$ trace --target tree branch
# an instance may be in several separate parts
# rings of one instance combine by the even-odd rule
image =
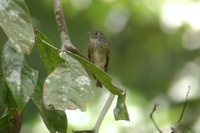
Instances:
[[[186,128],[193,133],[194,133],[194,131],[188,127],[182,124],[181,125],[181,121],[183,117],[187,104],[188,100],[188,96],[190,91],[190,85],[188,88],[188,93],[187,91],[185,103],[184,105],[180,116],[176,123],[176,126],[175,127],[171,127],[171,133],[177,133],[178,132],[178,128],[181,126],[185,127]],[[159,133],[163,133],[162,132],[159,128],[153,117],[153,115],[157,108],[158,104],[155,104],[153,109],[151,113],[150,112],[150,117],[154,125],[158,131]]]
[[[54,11],[55,17],[59,31],[62,45],[61,47],[61,51],[65,51],[68,50],[74,53],[78,53],[76,47],[71,43],[70,38],[68,34],[68,31],[64,16],[64,15],[61,5],[60,0],[52,0],[54,8]]]

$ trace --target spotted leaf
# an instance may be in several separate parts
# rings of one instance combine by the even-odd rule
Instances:
[[[63,110],[67,109],[71,110],[78,109],[85,111],[88,104],[90,104],[92,100],[92,86],[91,81],[87,73],[80,63],[65,53],[62,53],[61,57],[67,61],[58,65],[54,71],[49,75],[45,81],[44,88],[44,101],[46,105],[54,105],[55,108]]]

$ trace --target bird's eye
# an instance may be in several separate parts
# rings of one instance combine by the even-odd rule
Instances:
[[[99,34],[99,32],[95,32],[95,35],[98,36]]]

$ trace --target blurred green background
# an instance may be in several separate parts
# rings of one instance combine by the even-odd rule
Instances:
[[[127,104],[131,118],[131,122],[115,122],[112,113],[113,107],[111,107],[101,128],[100,133],[106,132],[119,133],[145,133],[156,132],[155,128],[150,120],[149,115],[155,102],[161,104],[154,116],[161,129],[165,132],[170,132],[170,127],[174,125],[181,114],[182,108],[185,101],[188,85],[191,88],[189,96],[189,101],[181,123],[192,129],[196,132],[200,132],[200,57],[200,0],[105,0],[61,0],[65,15],[71,40],[76,47],[87,57],[88,36],[86,32],[99,30],[106,34],[111,52],[109,67],[109,73],[115,81],[127,90]],[[25,0],[30,11],[34,27],[46,34],[59,49],[60,46],[60,39],[54,17],[53,9],[51,0]],[[96,109],[98,112],[105,99],[104,92],[98,101],[99,108],[93,106],[88,112],[84,113],[77,111],[67,111],[68,118],[70,126],[69,133],[71,129],[78,129],[91,128],[97,117],[97,113],[92,112]],[[24,121],[21,133],[47,133],[48,131],[42,122],[37,110],[31,101],[30,101],[26,108],[24,115]],[[32,54],[26,58],[33,67],[40,70],[40,75],[43,79],[45,74],[41,61],[38,61],[39,57],[36,47],[34,48]],[[1,28],[0,31],[0,50],[7,39]],[[182,126],[179,131],[186,133],[190,131]]]

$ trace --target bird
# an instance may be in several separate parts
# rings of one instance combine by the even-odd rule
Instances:
[[[110,51],[106,37],[102,32],[98,31],[95,31],[87,33],[89,34],[89,38],[88,55],[89,61],[90,61],[106,72],[108,71],[108,67]],[[94,75],[94,77],[96,80],[96,86],[102,88],[102,84]]]

